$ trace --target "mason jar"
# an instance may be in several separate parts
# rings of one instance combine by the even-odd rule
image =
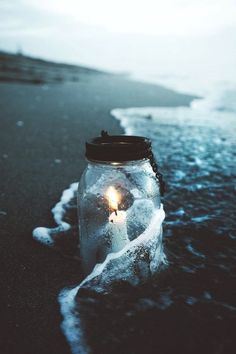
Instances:
[[[78,196],[79,231],[80,243],[80,250],[82,266],[85,274],[90,273],[95,265],[104,261],[108,253],[114,252],[118,252],[145,231],[149,224],[155,211],[160,208],[161,204],[160,193],[160,181],[157,177],[157,171],[150,162],[150,157],[152,161],[151,144],[149,139],[143,137],[127,136],[105,136],[95,138],[86,143],[86,157],[88,162],[87,167],[83,173],[79,183]]]

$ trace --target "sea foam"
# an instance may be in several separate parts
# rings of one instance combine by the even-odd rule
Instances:
[[[54,228],[38,227],[33,230],[33,238],[39,242],[46,245],[51,246],[55,245],[56,240],[56,236],[60,235],[62,233],[71,229],[72,225],[65,221],[64,218],[67,210],[66,210],[72,200],[76,198],[76,192],[78,188],[78,183],[75,182],[70,185],[69,188],[64,190],[61,197],[60,201],[53,207],[52,211],[53,217],[55,222],[58,226]]]
[[[149,270],[152,274],[157,271],[160,264],[166,260],[162,250],[162,244],[159,236],[162,231],[162,222],[164,219],[163,207],[156,212],[152,219],[148,228],[139,237],[132,241],[119,252],[109,254],[103,263],[96,265],[91,273],[76,287],[72,289],[64,289],[59,296],[59,300],[63,317],[62,329],[70,345],[73,354],[90,353],[90,348],[86,340],[86,335],[83,331],[83,323],[81,323],[80,309],[81,307],[79,295],[81,289],[87,288],[98,293],[107,293],[111,290],[113,282],[124,281],[136,285],[149,276]],[[151,262],[149,263],[140,257],[140,250],[150,254]],[[140,270],[137,272],[137,267]]]
[[[86,340],[86,334],[83,329],[83,325],[80,314],[81,307],[80,300],[80,293],[81,289],[88,289],[100,294],[105,293],[109,293],[112,289],[113,284],[121,281],[136,285],[150,278],[151,275],[158,271],[160,265],[166,263],[162,245],[162,225],[165,215],[162,205],[161,208],[155,211],[149,225],[145,231],[135,239],[128,244],[119,252],[108,254],[104,262],[96,265],[91,273],[77,286],[71,289],[63,289],[59,295],[59,301],[61,308],[61,312],[63,316],[62,329],[70,345],[73,354],[90,353],[90,348]],[[74,209],[77,205],[71,202],[76,198],[78,183],[72,183],[69,188],[63,191],[61,199],[52,210],[53,216],[55,221],[58,226],[54,228],[38,227],[33,232],[34,239],[46,245],[54,247],[59,237],[63,237],[63,233],[73,228],[73,225],[65,221],[67,214],[68,206],[72,203]]]

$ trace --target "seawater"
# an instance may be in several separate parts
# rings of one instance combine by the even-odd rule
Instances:
[[[172,344],[166,343],[162,336],[157,336],[161,348],[160,352],[180,352],[229,353],[233,352],[233,328],[236,318],[236,304],[234,292],[236,271],[235,263],[236,259],[235,241],[236,237],[235,174],[236,138],[236,85],[227,85],[209,93],[206,98],[193,100],[190,107],[160,108],[152,107],[121,109],[114,109],[111,114],[120,121],[127,134],[144,135],[152,139],[154,152],[167,182],[167,192],[165,199],[166,220],[164,226],[165,248],[169,264],[168,270],[164,271],[162,280],[158,279],[156,284],[159,293],[168,289],[171,301],[172,317],[169,309],[165,309],[161,315],[162,321],[155,322],[153,313],[150,318],[163,333],[163,320],[166,338],[169,333]],[[173,328],[173,323],[181,327]],[[175,349],[176,344],[179,349]]]
[[[120,254],[110,255],[102,265],[98,265],[90,275],[77,287],[63,290],[59,296],[59,300],[63,317],[62,329],[67,338],[73,353],[202,353],[233,353],[234,334],[236,315],[235,292],[236,229],[235,208],[235,178],[236,90],[232,85],[210,93],[206,98],[193,101],[189,107],[150,107],[122,109],[114,109],[111,113],[120,123],[127,134],[143,135],[152,139],[154,152],[167,184],[167,192],[165,197],[164,248],[169,263],[148,282],[130,281],[122,283],[132,258],[128,257],[127,249]],[[77,234],[75,213],[76,207],[75,192],[78,184],[72,184],[69,189],[63,192],[62,199],[53,210],[54,217],[58,226],[54,229],[38,228],[32,233],[37,240],[65,251],[64,245],[70,239],[69,256],[78,257],[73,241]],[[153,234],[151,229],[147,234],[141,236],[139,242]],[[164,216],[161,213],[157,217],[160,226]],[[160,253],[159,259],[164,265],[164,254]],[[121,266],[120,272],[114,272],[115,267]]]

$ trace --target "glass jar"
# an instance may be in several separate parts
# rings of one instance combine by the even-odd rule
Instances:
[[[110,137],[112,141],[105,143],[100,143],[105,139],[103,138],[95,138],[92,143],[87,143],[86,148],[86,155],[88,160],[88,164],[82,176],[79,184],[78,197],[79,226],[80,240],[80,251],[82,264],[85,274],[90,273],[95,265],[104,261],[108,253],[113,252],[119,252],[131,241],[138,237],[149,225],[154,212],[159,209],[161,204],[159,182],[153,170],[148,157],[150,153],[150,141],[146,138],[144,145],[138,145],[135,141],[136,151],[131,149],[131,143],[126,141],[133,141],[134,137],[116,136],[116,142],[113,141],[115,137]],[[96,147],[92,146],[97,139],[95,143]],[[148,143],[149,149],[146,148]]]

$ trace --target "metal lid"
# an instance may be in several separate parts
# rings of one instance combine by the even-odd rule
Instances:
[[[103,130],[100,137],[96,137],[87,142],[86,143],[86,156],[89,160],[102,161],[106,162],[111,161],[116,162],[138,160],[146,158],[149,158],[151,149],[151,142],[148,138],[137,136],[115,135],[109,135]]]

